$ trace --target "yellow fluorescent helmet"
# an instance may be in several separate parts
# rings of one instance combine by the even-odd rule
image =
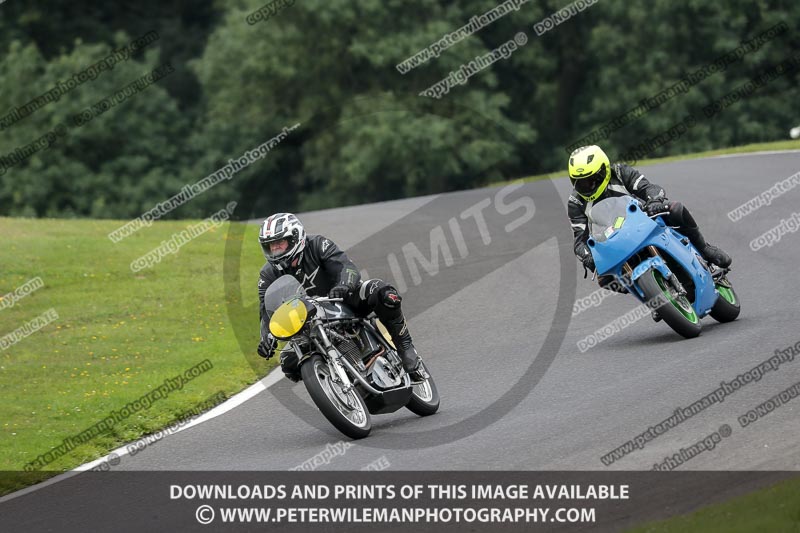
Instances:
[[[578,148],[570,154],[568,169],[571,182],[577,194],[587,201],[592,201],[598,198],[605,190],[610,180],[611,175],[610,160],[603,150],[599,146],[591,145]]]

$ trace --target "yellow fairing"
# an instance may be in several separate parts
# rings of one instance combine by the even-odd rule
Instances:
[[[289,339],[301,330],[306,321],[308,312],[304,303],[299,299],[293,299],[282,304],[274,313],[270,321],[269,327],[270,331],[275,338],[283,340]]]

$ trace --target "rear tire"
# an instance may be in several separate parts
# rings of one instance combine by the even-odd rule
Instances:
[[[411,398],[406,406],[412,412],[420,416],[429,416],[437,412],[440,404],[440,399],[435,382],[425,363],[421,361],[420,363],[429,377],[426,381],[419,385],[414,386]]]
[[[640,287],[644,293],[647,303],[659,298],[666,300],[665,304],[655,308],[664,321],[676,332],[686,338],[693,338],[700,335],[701,329],[698,316],[685,296],[677,296],[672,293],[671,288],[659,271],[652,269],[641,276],[638,281]]]
[[[368,436],[371,430],[371,418],[363,399],[354,387],[347,395],[343,394],[339,385],[333,382],[327,361],[319,354],[315,354],[302,363],[301,370],[302,378],[308,392],[317,407],[333,426],[345,435],[354,439],[359,439]]]
[[[711,317],[719,322],[724,323],[734,321],[739,316],[741,309],[738,297],[729,281],[724,277],[716,284],[716,288],[720,294],[715,304],[710,313]]]

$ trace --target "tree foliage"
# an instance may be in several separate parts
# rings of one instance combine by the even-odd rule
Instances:
[[[296,0],[279,7],[268,19],[250,25],[245,18],[265,4],[258,0],[113,3],[11,0],[0,5],[0,123],[3,116],[148,31],[157,31],[160,39],[128,59],[0,131],[0,156],[7,156],[166,62],[175,68],[171,74],[0,174],[0,211],[1,215],[121,218],[135,217],[296,123],[301,125],[266,157],[171,213],[170,217],[205,216],[242,194],[254,196],[258,211],[314,209],[462,189],[531,174],[564,170],[567,146],[775,24],[786,22],[788,31],[616,131],[600,142],[612,157],[661,132],[727,94],[767,68],[800,53],[796,29],[800,4],[786,0],[704,2],[699,0],[603,0],[538,37],[533,25],[567,4],[556,0],[532,0],[403,75],[394,66],[500,3],[490,0],[445,3],[432,0]],[[798,67],[649,154],[658,156],[782,138],[800,116]],[[419,93],[509,40],[524,30],[528,42],[436,100]]]

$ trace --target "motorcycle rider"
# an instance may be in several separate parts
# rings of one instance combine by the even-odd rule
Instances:
[[[333,298],[340,298],[358,314],[364,316],[374,311],[389,333],[402,360],[404,369],[408,372],[415,372],[419,363],[418,355],[411,338],[401,307],[402,298],[392,286],[379,279],[362,280],[359,271],[342,250],[328,238],[320,235],[307,235],[302,224],[293,213],[277,213],[264,220],[259,229],[259,242],[267,262],[261,269],[258,283],[261,338],[257,351],[260,356],[269,359],[273,354],[278,341],[270,334],[264,307],[264,295],[270,284],[282,275],[291,275],[301,283],[309,296],[327,296]],[[297,382],[300,378],[297,355],[293,352],[282,352],[280,361],[283,372],[291,380]]]
[[[664,216],[666,224],[676,226],[681,234],[686,236],[707,262],[726,269],[731,263],[731,257],[719,248],[706,242],[694,219],[685,206],[675,201],[669,201],[661,187],[648,181],[641,172],[623,163],[611,164],[609,158],[601,148],[595,145],[579,147],[570,154],[568,166],[570,180],[574,188],[568,199],[567,209],[574,235],[574,252],[583,265],[585,270],[595,271],[595,264],[587,243],[589,235],[588,214],[594,203],[609,197],[616,197],[626,195],[634,196],[644,202],[644,211],[650,216],[667,212]],[[599,276],[598,281],[602,287],[619,292],[628,292],[613,280],[613,276]]]

